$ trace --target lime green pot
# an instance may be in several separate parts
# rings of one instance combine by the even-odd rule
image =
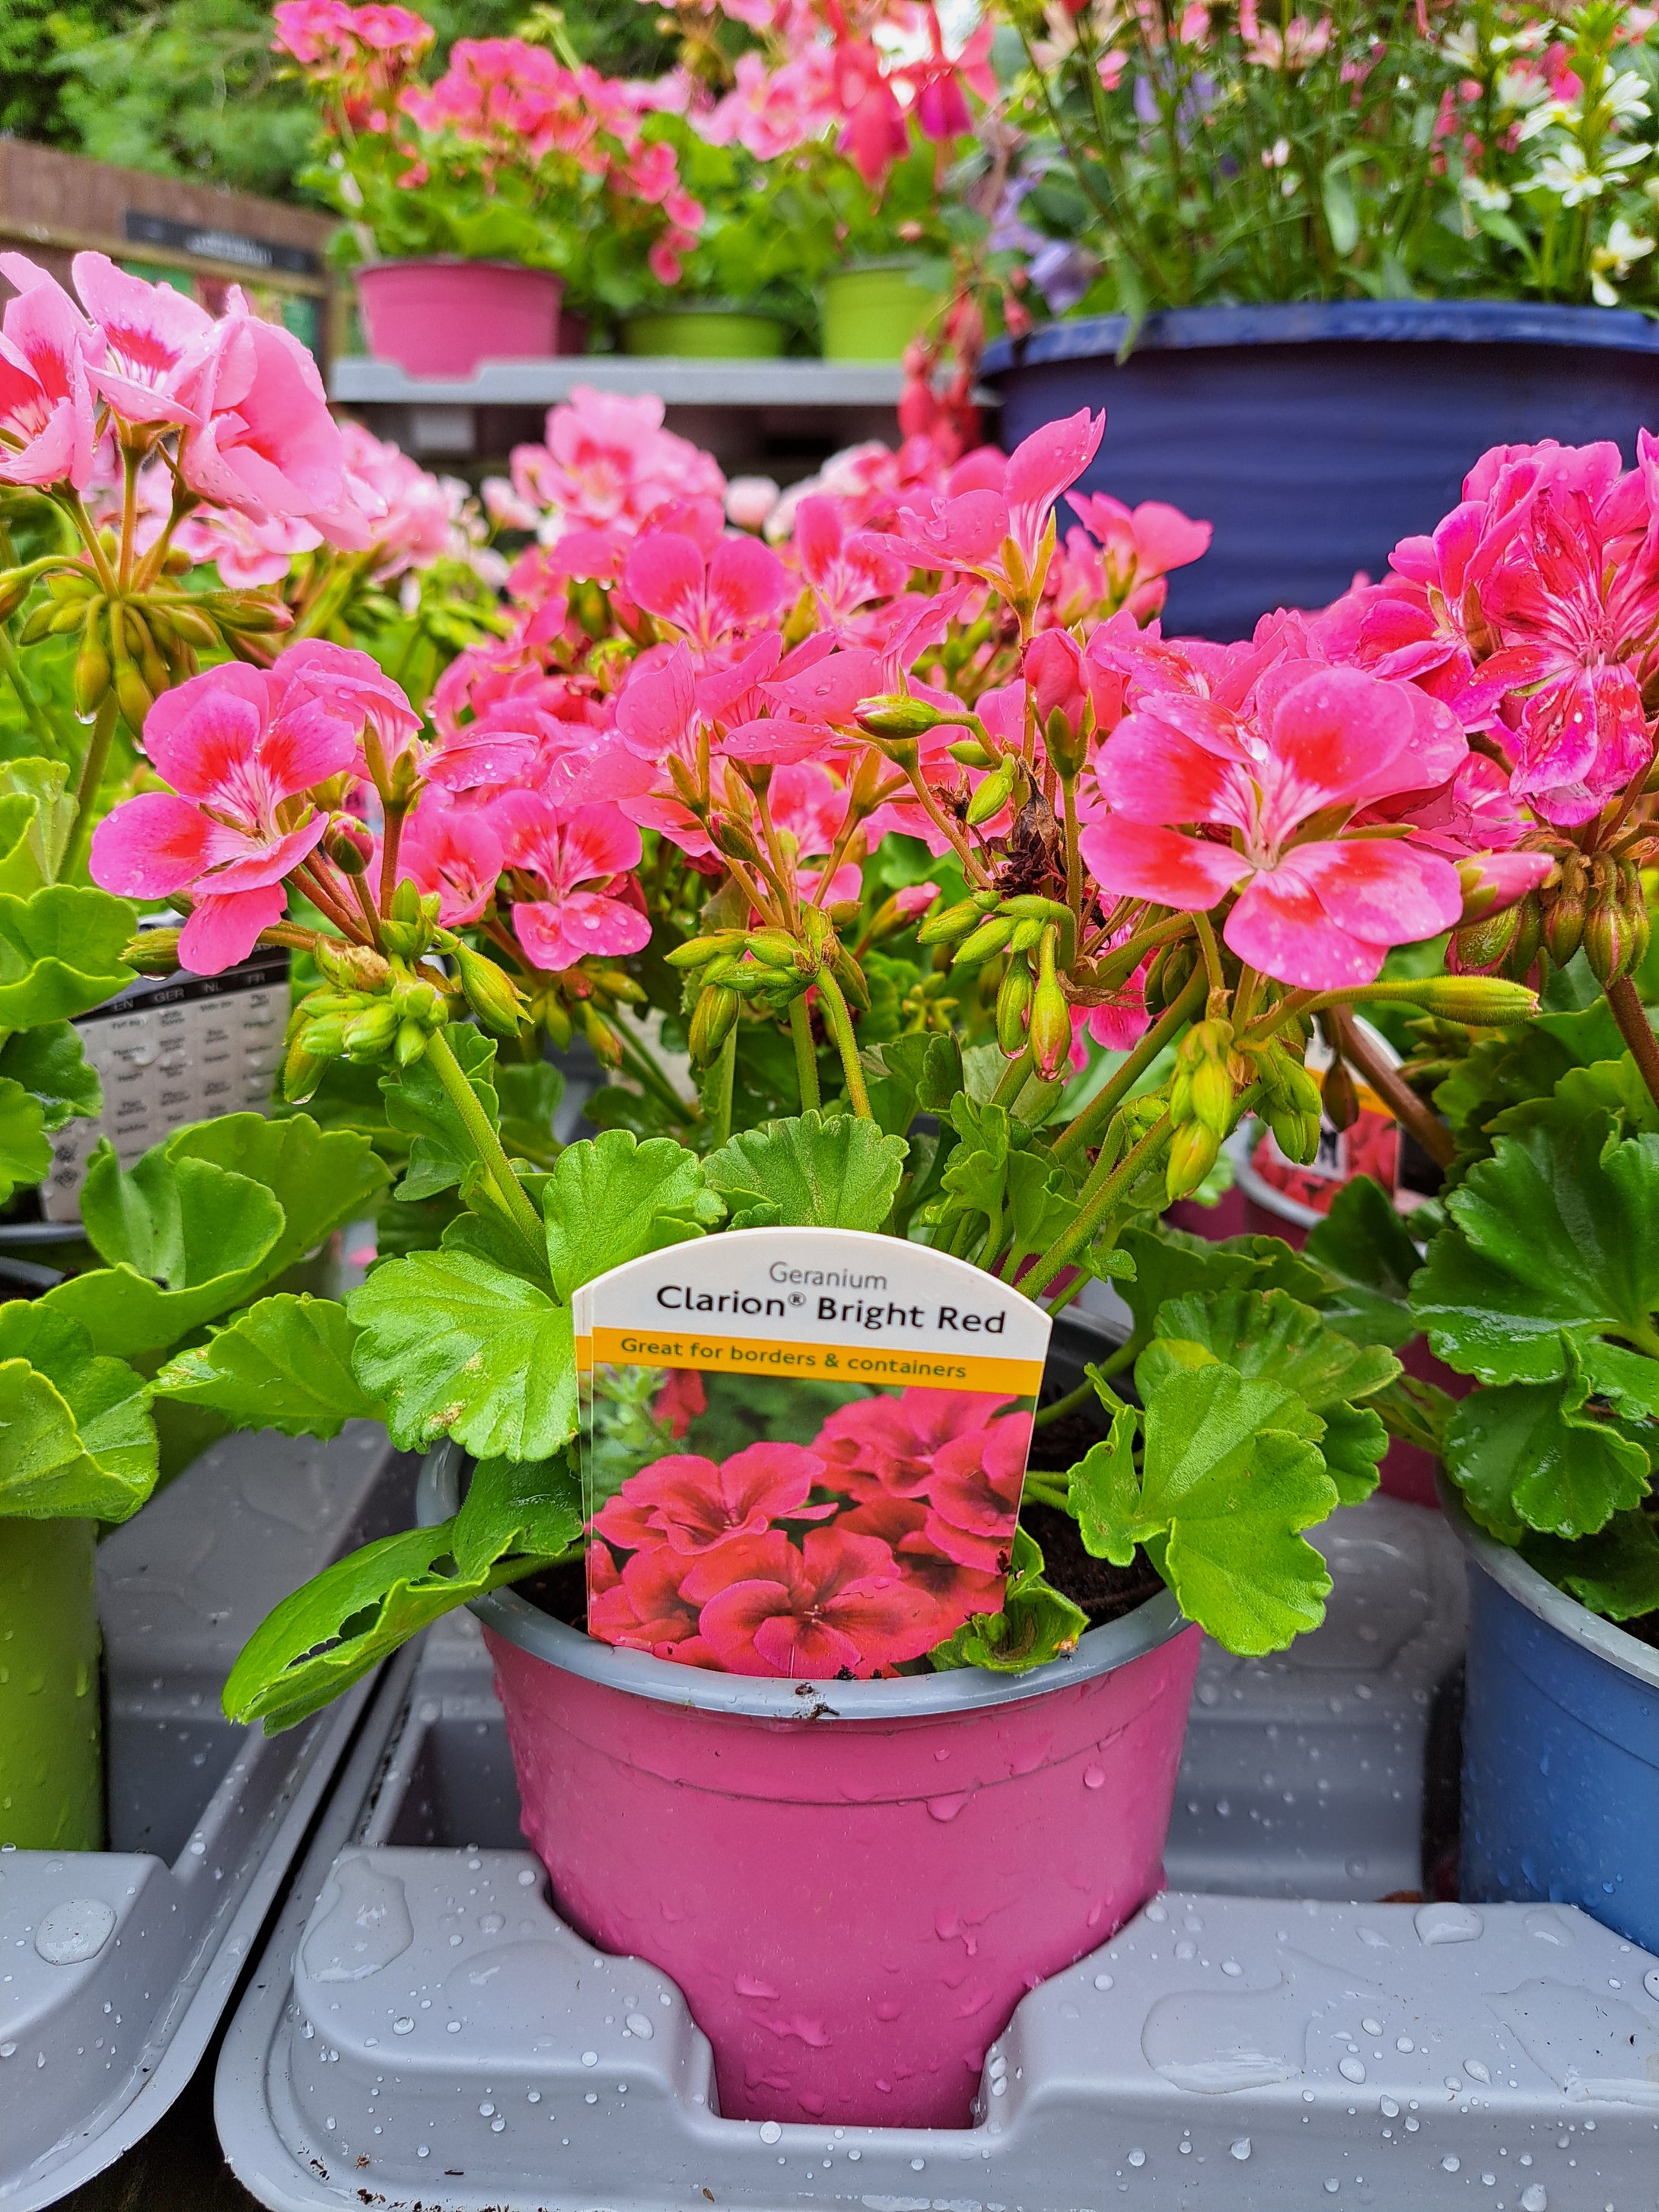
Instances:
[[[27,1849],[96,1850],[104,1841],[98,1621],[94,1572],[95,1523],[82,1520],[46,1521],[0,1516],[0,1844]]]
[[[770,360],[782,356],[787,333],[784,324],[763,314],[716,307],[667,308],[628,318],[622,330],[623,352],[635,356]]]
[[[843,270],[825,282],[822,296],[823,357],[827,360],[896,362],[943,305],[942,296],[922,283],[914,262],[872,262]]]

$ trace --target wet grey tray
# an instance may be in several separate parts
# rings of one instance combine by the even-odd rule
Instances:
[[[368,1685],[308,1725],[270,1741],[225,1721],[218,1692],[240,1644],[276,1598],[356,1543],[409,1522],[413,1466],[392,1453],[378,1425],[357,1423],[329,1446],[261,1433],[214,1447],[99,1550],[105,1652],[110,1850],[96,1854],[0,1852],[0,2209],[25,2212],[52,2203],[112,2161],[156,2123],[199,2063],[364,1708]]]
[[[1266,1896],[1166,1895],[1095,1955],[1030,1996],[988,2059],[975,2129],[947,2133],[761,2126],[717,2116],[708,2050],[672,1981],[652,1967],[594,1954],[550,1910],[539,1864],[520,1846],[513,1771],[476,1624],[459,1615],[431,1632],[409,1693],[382,1692],[224,2045],[216,2094],[221,2137],[239,2179],[276,2212],[367,2205],[459,2212],[854,2204],[866,2212],[1071,2212],[1116,2201],[1240,2212],[1340,2202],[1425,2212],[1480,2203],[1498,2212],[1651,2212],[1659,2200],[1659,1966],[1571,1910],[1324,1903],[1305,1893],[1316,1881],[1350,1898],[1413,1885],[1430,1698],[1461,1642],[1462,1589],[1448,1535],[1432,1514],[1376,1499],[1322,1531],[1335,1581],[1328,1626],[1290,1662],[1246,1664],[1205,1655],[1169,1860]]]

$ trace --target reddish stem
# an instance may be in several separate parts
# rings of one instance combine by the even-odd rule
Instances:
[[[1606,996],[1626,1043],[1656,1104],[1659,1104],[1659,1039],[1656,1039],[1639,995],[1627,975],[1607,988]]]

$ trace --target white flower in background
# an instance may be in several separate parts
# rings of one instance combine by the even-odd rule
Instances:
[[[1503,212],[1512,204],[1512,194],[1501,185],[1492,183],[1477,174],[1467,173],[1459,179],[1459,192],[1472,206],[1484,212]]]
[[[1615,307],[1620,301],[1614,281],[1623,283],[1635,262],[1656,251],[1654,240],[1632,229],[1623,216],[1618,216],[1610,226],[1606,242],[1591,253],[1591,289],[1595,302],[1605,307]]]
[[[1470,76],[1478,76],[1481,59],[1480,44],[1478,33],[1473,23],[1464,23],[1456,27],[1448,33],[1443,41],[1442,51],[1447,58]]]
[[[1600,196],[1607,181],[1602,174],[1589,168],[1582,148],[1570,139],[1546,155],[1523,189],[1540,189],[1558,198],[1565,207],[1573,207]]]
[[[1652,112],[1645,99],[1646,85],[1638,73],[1628,70],[1620,73],[1608,82],[1601,96],[1601,104],[1609,118],[1619,122],[1631,118],[1647,118]]]
[[[1559,107],[1561,104],[1550,101],[1547,82],[1534,70],[1515,69],[1501,71],[1496,80],[1495,93],[1499,106],[1509,112],[1521,112],[1535,109],[1547,103],[1553,107]]]

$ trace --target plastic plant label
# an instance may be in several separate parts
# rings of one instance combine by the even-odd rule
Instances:
[[[589,1632],[600,1639],[716,1671],[817,1680],[883,1674],[921,1659],[973,1616],[1001,1609],[1050,1327],[1046,1312],[963,1261],[884,1237],[840,1230],[770,1228],[684,1243],[618,1267],[576,1291],[574,1306],[580,1392]]]

